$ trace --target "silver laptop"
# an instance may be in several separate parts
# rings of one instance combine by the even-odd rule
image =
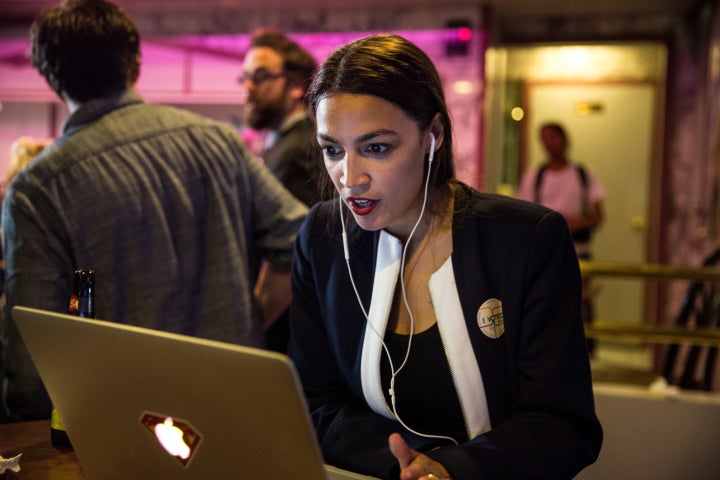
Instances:
[[[293,364],[287,356],[274,352],[22,307],[14,307],[13,316],[53,402],[63,420],[83,470],[90,480],[107,480],[135,478],[168,479],[259,478],[266,480],[344,480],[372,478],[324,465]]]

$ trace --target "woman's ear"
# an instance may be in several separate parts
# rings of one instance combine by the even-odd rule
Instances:
[[[435,138],[435,152],[439,149],[443,142],[444,134],[444,127],[439,113],[437,113],[431,122],[430,127],[430,132]],[[428,142],[428,154],[429,152],[430,144]]]

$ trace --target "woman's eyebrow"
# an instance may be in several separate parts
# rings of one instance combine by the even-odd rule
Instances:
[[[336,142],[334,138],[328,135],[318,132],[315,136],[319,139],[317,140],[322,140],[334,143]]]
[[[363,134],[356,139],[355,143],[360,143],[368,141],[373,139],[376,137],[384,135],[397,135],[396,131],[389,129],[380,129],[375,131],[374,131]],[[327,141],[328,142],[335,143],[338,141],[330,135],[319,132],[316,135],[319,140]]]
[[[398,135],[394,130],[386,129],[380,129],[378,130],[361,135],[357,140],[359,142],[363,142],[368,141],[376,137],[384,135]]]

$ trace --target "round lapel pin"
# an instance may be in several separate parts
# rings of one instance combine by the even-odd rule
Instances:
[[[483,303],[478,310],[477,317],[478,326],[483,334],[490,338],[496,339],[504,333],[504,323],[502,307],[502,302],[498,299],[494,298],[490,298]]]

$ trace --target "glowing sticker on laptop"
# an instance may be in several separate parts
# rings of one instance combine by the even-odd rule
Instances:
[[[202,440],[201,434],[187,421],[145,411],[139,421],[157,441],[164,450],[178,461],[183,467],[187,467]]]

